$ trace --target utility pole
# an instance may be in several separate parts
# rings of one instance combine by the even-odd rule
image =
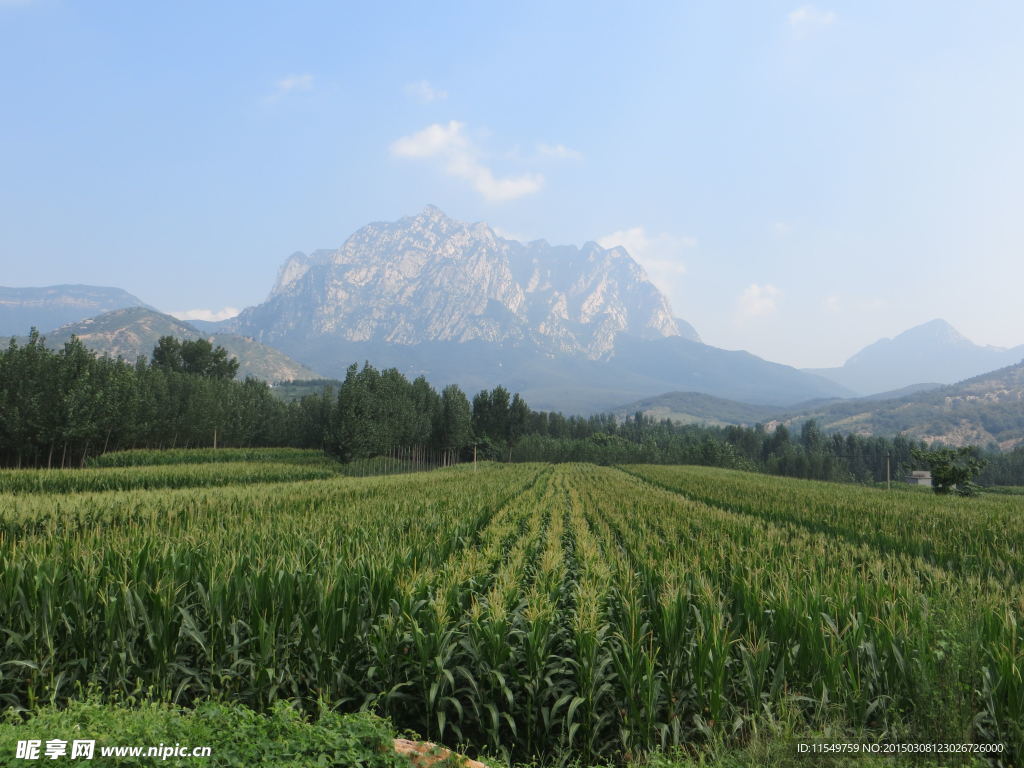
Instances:
[[[473,467],[475,472],[477,469],[477,446],[478,445],[474,444],[473,449]]]
[[[887,489],[887,491],[891,490],[891,483],[890,460],[890,456],[887,452],[886,461]]]

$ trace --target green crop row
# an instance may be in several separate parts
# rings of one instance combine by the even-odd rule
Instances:
[[[0,470],[0,494],[71,494],[76,493],[136,490],[194,488],[240,484],[256,484],[325,479],[337,474],[335,469],[326,465],[309,465],[294,463],[268,463],[192,464],[186,463],[151,466],[38,470],[14,469]]]
[[[337,466],[337,462],[326,456],[322,451],[296,448],[192,448],[158,450],[140,449],[111,452],[92,457],[86,462],[88,467],[130,467],[175,464],[202,464],[216,462],[254,462],[287,463],[321,465],[325,464]]]
[[[790,524],[853,543],[867,543],[882,552],[917,556],[940,567],[979,577],[995,576],[1009,583],[1018,583],[1024,573],[1024,510],[1018,498],[988,494],[974,498],[896,491],[790,478],[769,478],[757,474],[713,468],[652,466],[637,465],[621,468],[653,484],[716,507],[786,525]]]
[[[1024,591],[1016,577],[1024,542],[1013,499],[983,499],[976,505],[936,498],[685,467],[601,468],[589,465],[483,465],[388,477],[331,479],[74,495],[0,496],[0,624],[5,630],[0,668],[0,702],[22,708],[69,701],[90,685],[111,695],[152,696],[181,705],[212,698],[266,710],[285,700],[311,711],[373,709],[434,741],[469,745],[516,759],[629,761],[655,748],[748,742],[765,726],[796,711],[810,730],[839,721],[882,742],[1002,742],[1005,766],[1024,756]]]

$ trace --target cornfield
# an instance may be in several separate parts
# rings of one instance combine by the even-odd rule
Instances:
[[[339,474],[339,469],[333,467],[292,463],[239,463],[225,464],[156,465],[152,466],[73,469],[29,470],[22,469],[0,470],[0,494],[57,494],[145,489],[192,488],[241,484],[288,482],[329,478]]]
[[[91,685],[110,695],[148,696],[186,705],[207,698],[236,701],[263,710],[284,699],[309,710],[372,708],[433,741],[468,744],[522,760],[622,760],[655,748],[746,738],[764,722],[796,707],[810,727],[838,719],[883,741],[1004,743],[1006,765],[1024,756],[1024,591],[1020,588],[1024,535],[1021,501],[1008,496],[966,501],[690,467],[488,464],[385,477],[281,477],[281,463],[268,464],[264,475],[212,485],[211,476],[240,477],[245,465],[222,463],[124,469],[151,478],[166,470],[176,481],[148,490],[126,484],[115,490],[69,481],[0,495],[0,701],[15,708],[66,702]]]
[[[98,455],[87,460],[87,467],[125,467],[162,465],[253,462],[292,463],[310,465],[337,465],[337,462],[327,457],[321,451],[293,448],[193,448],[156,450],[144,449],[115,451]]]

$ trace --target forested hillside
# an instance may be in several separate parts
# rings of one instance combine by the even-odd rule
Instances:
[[[775,417],[784,423],[793,425],[814,417],[828,431],[854,432],[861,434],[903,434],[914,439],[956,446],[976,445],[1008,450],[1024,444],[1024,363],[1019,363],[954,384],[885,401],[858,400],[830,402]]]

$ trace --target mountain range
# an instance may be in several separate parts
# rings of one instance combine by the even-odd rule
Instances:
[[[349,365],[367,361],[378,367],[396,367],[410,377],[424,375],[438,387],[453,382],[469,393],[501,384],[522,394],[533,407],[575,413],[605,411],[629,401],[674,417],[725,423],[755,421],[865,394],[883,402],[1015,363],[1024,357],[1024,346],[1008,350],[974,345],[940,319],[868,346],[839,368],[803,370],[704,344],[691,324],[674,314],[669,302],[625,249],[588,242],[581,247],[552,245],[542,239],[524,243],[500,236],[485,223],[462,223],[429,205],[417,215],[363,226],[336,249],[291,254],[282,266],[266,300],[225,321],[184,323],[157,312],[124,290],[94,287],[0,288],[0,316],[7,333],[25,333],[30,325],[47,329],[51,345],[76,334],[95,350],[129,359],[150,352],[159,335],[212,339],[239,357],[243,372],[273,381],[342,376]]]
[[[810,419],[815,419],[824,431],[873,435],[903,435],[930,443],[937,442],[952,446],[977,445],[1008,450],[1024,445],[1024,366],[1024,362],[976,376],[952,385],[932,385],[869,397],[811,402],[788,408],[749,405],[693,393],[674,392],[620,406],[612,412],[621,419],[638,411],[658,419],[667,418],[679,423],[730,424],[752,426],[758,422],[773,430],[780,424],[795,427]]]
[[[628,399],[652,395],[680,386],[729,398],[777,404],[849,394],[845,388],[826,379],[743,352],[731,352],[703,344],[692,325],[674,316],[668,301],[650,281],[641,266],[622,247],[604,248],[590,241],[582,246],[554,246],[543,240],[522,243],[499,236],[487,224],[457,222],[430,205],[416,216],[370,224],[357,231],[338,249],[293,254],[283,266],[267,300],[231,319],[207,327],[241,334],[277,348],[327,376],[341,376],[349,363],[367,360],[381,367],[397,367],[409,376],[424,375],[439,385],[456,383],[469,392],[502,384],[523,394],[534,407],[577,412],[599,411]]]
[[[46,331],[109,311],[130,307],[143,307],[153,309],[132,294],[118,288],[78,285],[55,285],[46,287],[13,288],[0,286],[0,337],[24,335],[33,327],[40,331]]]
[[[1024,345],[1007,349],[998,347],[977,345],[962,335],[945,320],[936,319],[910,329],[890,339],[881,339],[866,347],[848,359],[842,367],[822,369],[804,369],[809,372],[823,376],[861,395],[868,395],[927,382],[951,384],[990,371],[1017,363],[1024,359]]]
[[[782,415],[779,419],[780,423],[793,424],[814,417],[826,430],[869,434],[902,434],[928,442],[939,442],[950,445],[996,445],[1005,451],[1024,444],[1024,363],[1017,363],[958,383],[887,400],[869,398],[820,404]]]

